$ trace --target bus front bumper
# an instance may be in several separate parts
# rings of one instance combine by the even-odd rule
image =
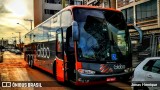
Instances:
[[[126,73],[114,74],[105,75],[103,74],[104,75],[99,74],[89,75],[85,74],[81,74],[77,72],[77,74],[76,83],[75,83],[77,86],[82,85],[87,85],[100,84],[108,82],[113,82],[118,81],[124,78],[128,77],[128,78],[132,76],[133,74],[133,72]]]

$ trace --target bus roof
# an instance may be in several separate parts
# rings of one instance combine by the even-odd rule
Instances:
[[[99,6],[95,6],[81,5],[72,5],[68,6],[64,8],[57,13],[52,16],[38,25],[33,29],[33,30],[38,27],[42,24],[45,23],[45,22],[59,13],[65,10],[71,9],[69,10],[71,10],[75,8],[81,8],[90,9],[94,9],[105,10],[117,12],[121,12],[121,11],[111,8],[104,8]],[[24,35],[30,34],[28,33],[32,32],[32,30],[27,33]]]
[[[111,8],[105,8],[98,6],[94,6],[82,5],[72,5],[67,7],[63,9],[62,10],[62,11],[68,9],[81,8],[96,9],[108,10],[117,12],[121,12],[121,11]]]

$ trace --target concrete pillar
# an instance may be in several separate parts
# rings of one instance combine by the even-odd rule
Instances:
[[[116,9],[116,0],[110,0],[111,5],[111,9],[112,8]]]
[[[44,12],[42,8],[43,7],[43,3],[42,5],[43,2],[41,2],[45,0],[34,0],[33,2],[34,6],[34,26],[36,26],[42,22],[42,16],[43,18],[42,13]]]
[[[136,6],[134,4],[133,9],[133,18],[134,22],[133,20],[134,23],[132,24],[136,25],[136,13],[137,15],[136,10]]]
[[[116,5],[116,9],[118,9],[118,4],[117,0],[116,0],[116,4],[114,5]]]
[[[160,0],[157,0],[157,15],[158,27],[160,27]]]

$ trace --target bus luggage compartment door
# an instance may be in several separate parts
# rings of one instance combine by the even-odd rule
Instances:
[[[64,65],[63,60],[62,60],[58,58],[56,58],[56,69],[57,79],[56,77],[57,81],[64,82]]]

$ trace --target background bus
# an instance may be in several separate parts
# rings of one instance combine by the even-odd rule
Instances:
[[[115,81],[118,79],[123,78],[123,80],[127,79],[131,76],[132,72],[132,61],[131,42],[128,29],[122,13],[119,11],[111,9],[101,8],[93,6],[69,6],[56,14],[47,20],[25,35],[25,47],[24,58],[28,63],[30,67],[35,66],[53,74],[57,81],[63,82],[68,81],[74,82],[76,85],[80,85],[93,84],[103,82]]]

